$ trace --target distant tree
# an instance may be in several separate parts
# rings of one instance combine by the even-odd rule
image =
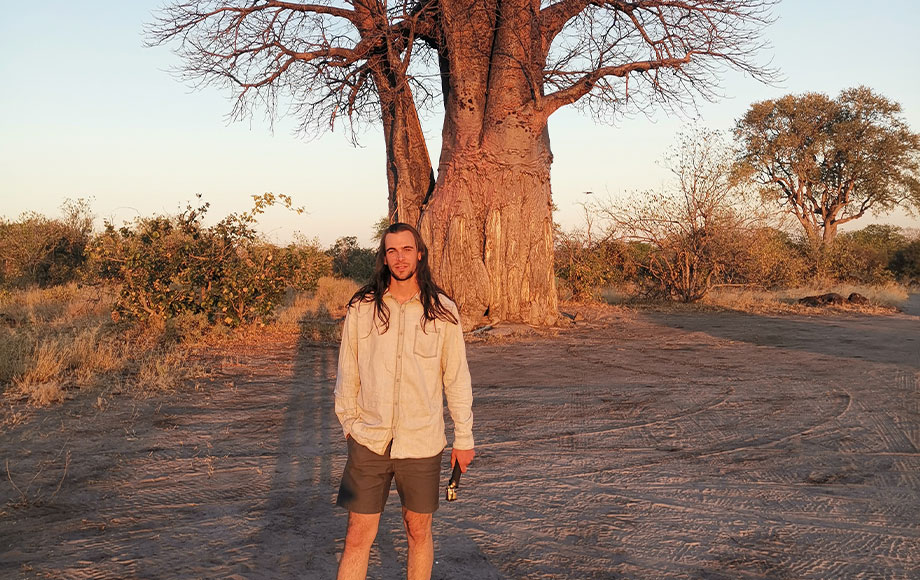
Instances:
[[[387,229],[391,224],[391,220],[386,216],[382,216],[374,225],[373,230],[373,234],[372,238],[375,242],[379,242],[384,235]]]
[[[884,224],[872,224],[860,230],[840,233],[832,247],[825,255],[825,274],[838,280],[858,282],[870,284],[883,282],[893,278],[893,273],[890,267],[892,260],[898,251],[907,245],[908,241],[900,227]]]
[[[900,279],[905,282],[916,284],[920,284],[920,237],[909,242],[895,253],[891,260],[890,267],[893,273]]]
[[[920,208],[920,161],[920,135],[912,132],[902,118],[900,105],[864,87],[843,90],[835,100],[819,93],[808,93],[755,103],[736,124],[735,134],[742,147],[738,160],[738,171],[760,184],[763,198],[776,201],[799,221],[811,243],[816,247],[832,244],[840,225],[860,218],[868,212],[881,213],[898,206]]]
[[[661,105],[679,105],[714,96],[718,75],[726,65],[761,77],[769,74],[751,62],[761,45],[759,33],[775,0],[350,0],[301,3],[266,0],[189,0],[169,4],[149,32],[153,43],[175,42],[189,80],[231,88],[236,97],[234,116],[248,115],[253,106],[294,110],[305,131],[332,127],[338,120],[381,122],[385,139],[390,219],[419,225],[430,249],[431,265],[439,282],[459,304],[466,324],[477,323],[486,312],[491,319],[553,324],[558,316],[553,271],[553,235],[548,118],[558,109],[576,103],[602,120]],[[419,110],[442,104],[444,115],[437,180],[421,127]]]

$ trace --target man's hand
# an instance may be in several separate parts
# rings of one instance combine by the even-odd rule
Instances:
[[[472,462],[476,452],[472,449],[464,450],[453,448],[451,455],[451,464],[452,468],[455,463],[459,463],[462,473],[466,472],[469,464]]]

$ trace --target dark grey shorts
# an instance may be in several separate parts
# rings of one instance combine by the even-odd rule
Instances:
[[[441,462],[441,454],[429,458],[415,459],[392,459],[389,455],[392,442],[387,448],[384,455],[379,455],[348,437],[348,456],[337,498],[337,505],[345,508],[352,512],[365,514],[382,513],[394,478],[403,507],[417,513],[433,513],[439,508],[439,481]]]

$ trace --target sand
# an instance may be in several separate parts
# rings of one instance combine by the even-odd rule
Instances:
[[[909,313],[875,316],[856,314],[759,316],[739,313],[639,312],[609,308],[593,311],[587,320],[556,332],[469,344],[468,351],[474,382],[477,459],[463,479],[458,502],[443,503],[435,519],[436,560],[434,579],[541,578],[764,578],[918,578],[920,567],[920,316]],[[38,411],[0,435],[0,578],[334,578],[346,517],[333,503],[346,449],[330,400],[338,348],[288,339],[201,355],[213,376],[195,388],[149,397],[82,395],[58,407]],[[395,490],[391,495],[373,553],[369,578],[403,578],[406,546]]]

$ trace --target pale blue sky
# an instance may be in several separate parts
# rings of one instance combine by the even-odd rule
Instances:
[[[263,221],[263,231],[278,241],[288,241],[296,231],[329,244],[341,235],[356,235],[367,243],[373,223],[387,212],[383,143],[378,126],[364,131],[359,149],[351,146],[341,130],[310,141],[292,135],[293,120],[280,119],[273,132],[258,114],[251,122],[227,124],[231,101],[216,89],[193,91],[165,71],[179,62],[167,47],[144,48],[142,27],[161,2],[44,1],[39,3],[0,1],[0,215],[12,218],[29,209],[54,216],[65,198],[90,197],[96,215],[120,223],[141,214],[173,213],[200,192],[212,205],[212,218],[250,208],[250,195],[270,191],[289,194],[310,212],[303,217],[272,210]],[[835,96],[843,88],[863,84],[902,104],[912,129],[920,132],[920,36],[916,31],[920,9],[914,1],[900,0],[871,4],[854,0],[784,0],[776,9],[777,22],[765,32],[774,49],[762,58],[778,68],[785,79],[776,86],[765,86],[734,72],[724,76],[721,91],[726,98],[700,106],[701,125],[728,130],[753,101],[814,90]],[[558,219],[565,227],[577,224],[584,191],[611,196],[660,186],[668,177],[658,161],[687,119],[659,112],[652,121],[644,116],[620,120],[616,126],[597,125],[573,109],[560,111],[549,121],[555,162],[551,174]],[[917,217],[895,216],[886,220],[863,219],[857,227],[883,220],[918,228]],[[439,143],[439,119],[428,120],[430,145],[436,154]]]

